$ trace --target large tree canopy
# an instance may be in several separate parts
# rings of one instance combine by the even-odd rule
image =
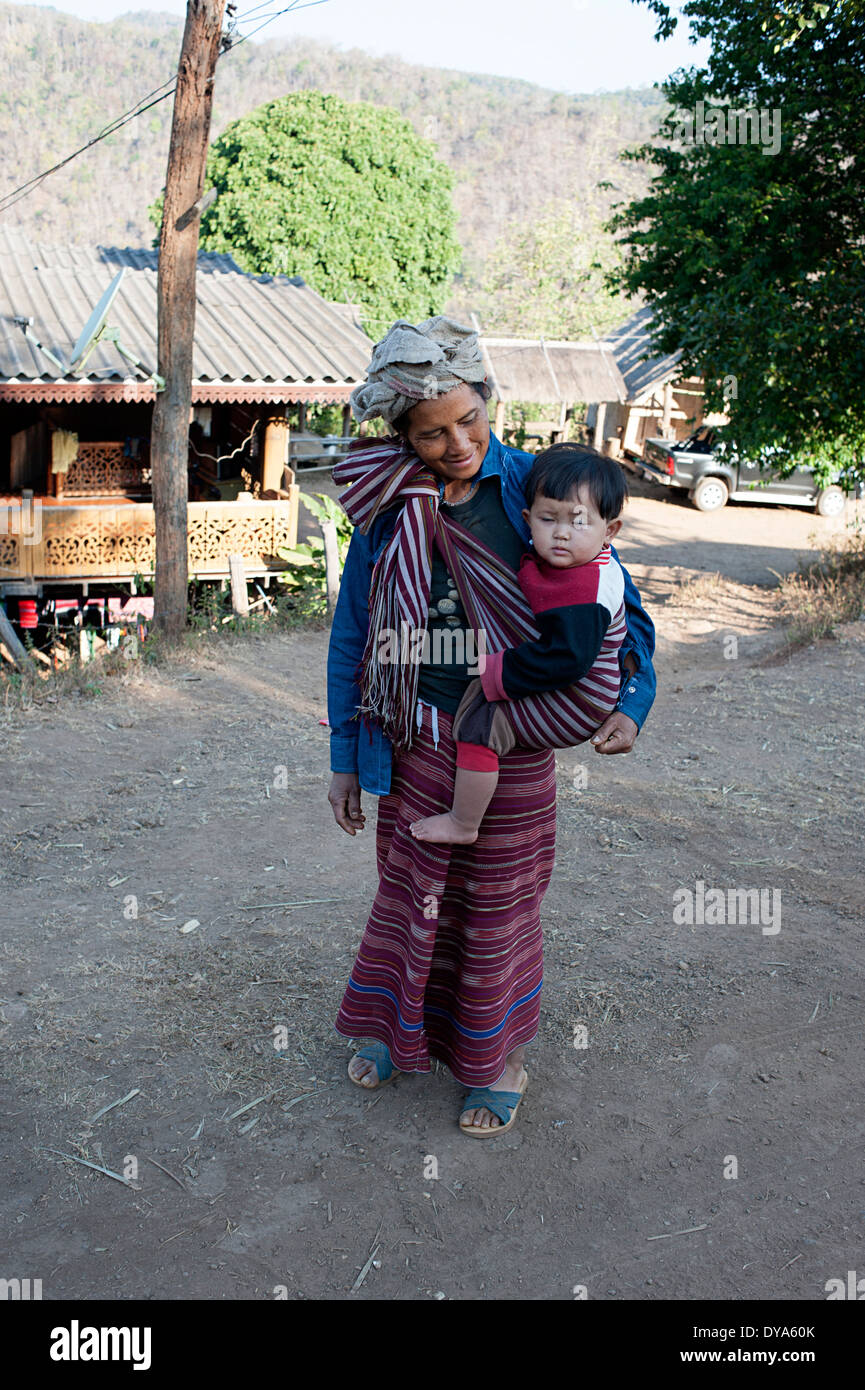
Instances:
[[[411,124],[392,110],[309,91],[271,102],[229,126],[210,149],[208,180],[218,191],[218,199],[202,218],[202,249],[231,253],[246,271],[300,275],[325,298],[355,303],[370,335],[376,338],[399,316],[415,321],[442,311],[452,276],[460,262],[460,248],[455,239],[450,172],[437,158],[433,144],[416,136]]]
[[[831,9],[842,12],[847,17],[861,16],[865,10],[865,0],[838,0],[834,6],[827,0],[779,0],[773,5],[771,15],[761,19],[761,32],[768,34],[777,45],[794,42],[808,30],[816,28],[818,21],[825,18]],[[678,24],[679,18],[664,0],[634,0],[647,5],[659,18],[659,26],[655,37],[659,40],[671,36]],[[682,15],[693,21],[695,28],[695,38],[710,36],[706,32],[698,32],[703,19],[698,12],[702,6],[686,4],[682,8]]]
[[[612,224],[626,246],[625,268],[612,278],[617,287],[643,294],[656,311],[655,345],[665,352],[684,349],[684,368],[706,379],[710,407],[730,413],[729,437],[746,453],[810,462],[821,473],[839,465],[860,476],[865,452],[865,273],[865,7],[860,0],[782,5],[776,0],[690,0],[683,8],[696,37],[712,40],[708,66],[675,72],[661,88],[672,106],[657,146],[646,146],[634,156],[658,166],[648,196],[620,210]],[[662,36],[673,20],[662,0],[644,0],[660,16]],[[732,114],[750,109],[763,113],[763,125]]]

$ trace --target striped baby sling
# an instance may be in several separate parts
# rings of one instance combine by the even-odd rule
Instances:
[[[418,633],[426,629],[432,573],[433,546],[437,544],[453,578],[469,623],[476,634],[482,633],[486,652],[493,653],[539,638],[534,616],[513,571],[487,546],[440,508],[439,480],[400,439],[393,437],[379,441],[362,441],[351,446],[348,457],[333,468],[334,481],[350,484],[339,500],[348,517],[364,534],[384,511],[402,503],[392,536],[375,565],[370,586],[368,636],[359,672],[361,689],[360,716],[377,719],[396,748],[408,750],[412,745],[420,662],[380,659],[387,650],[383,634]],[[588,675],[569,688],[507,702],[507,711],[519,744],[530,749],[569,747],[588,739],[617,704],[621,680],[617,656],[627,628],[624,601],[608,627],[599,656]]]

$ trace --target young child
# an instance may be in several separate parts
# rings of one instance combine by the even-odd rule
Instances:
[[[617,654],[622,638],[605,643],[606,632],[625,602],[623,571],[610,552],[610,543],[621,528],[620,514],[628,491],[620,465],[583,446],[561,443],[537,456],[526,483],[527,508],[522,513],[531,531],[533,549],[522,557],[518,580],[534,614],[541,638],[486,657],[485,670],[468,688],[454,717],[453,734],[458,750],[452,810],[418,820],[410,826],[414,838],[442,843],[472,843],[498,783],[498,758],[517,742],[506,709],[506,701],[586,683],[603,720],[615,707],[619,691],[610,689],[609,674],[613,661],[618,675]],[[593,670],[608,679],[593,680]]]

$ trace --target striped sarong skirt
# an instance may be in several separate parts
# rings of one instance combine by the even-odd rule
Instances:
[[[429,1072],[431,1056],[444,1061],[458,1081],[470,1086],[493,1084],[502,1074],[508,1053],[537,1035],[543,972],[540,906],[553,869],[555,845],[555,759],[553,751],[516,748],[501,759],[498,786],[473,845],[455,846],[415,841],[408,828],[414,820],[451,809],[456,755],[449,714],[438,710],[434,732],[431,706],[422,704],[422,722],[409,752],[393,756],[391,792],[379,800],[376,847],[380,883],[335,1025],[341,1036],[385,1042],[398,1070]]]

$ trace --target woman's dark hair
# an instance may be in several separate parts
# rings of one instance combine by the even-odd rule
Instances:
[[[408,417],[414,407],[411,406],[395,419],[391,427],[394,432],[404,437],[407,435]],[[471,383],[463,383],[471,386],[482,398],[486,402],[492,397],[492,390],[486,381]]]
[[[619,517],[628,494],[625,477],[619,464],[587,446],[573,443],[560,443],[550,447],[536,456],[525,485],[526,502],[530,510],[537,494],[561,501],[569,499],[578,488],[585,486],[602,520],[609,521]]]

